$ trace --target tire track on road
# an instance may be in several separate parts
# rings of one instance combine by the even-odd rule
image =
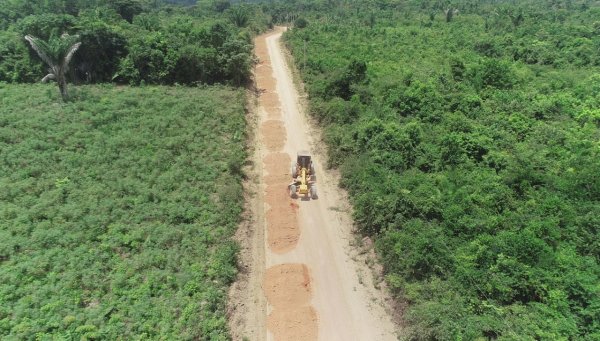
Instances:
[[[276,90],[276,81],[274,77],[266,42],[266,34],[255,39],[256,55],[260,61],[256,71],[256,85],[260,92],[259,101],[261,112],[261,143],[265,151],[263,159],[265,175],[263,180],[266,211],[265,219],[268,250],[276,254],[283,254],[292,250],[297,246],[300,236],[300,229],[297,215],[298,205],[289,198],[286,188],[290,180],[290,155],[282,151],[286,142],[287,134],[285,126],[282,120],[281,103]],[[262,286],[271,311],[267,319],[267,328],[275,340],[289,341],[316,340],[318,332],[317,313],[311,304],[312,296],[312,287],[309,269],[305,264],[293,263],[285,263],[269,267],[264,274]]]

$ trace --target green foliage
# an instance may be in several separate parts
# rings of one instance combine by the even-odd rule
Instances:
[[[515,81],[515,77],[511,70],[511,66],[509,62],[505,61],[500,61],[496,59],[487,59],[480,65],[473,70],[472,80],[474,84],[479,87],[493,87],[499,89],[510,89]]]
[[[55,65],[62,64],[66,57],[68,56],[72,49],[72,46],[80,42],[79,36],[64,35],[59,37],[53,35],[49,40],[45,41],[36,37],[35,36],[33,40],[41,53],[50,60],[43,60],[46,62],[51,64],[47,66],[53,67]],[[36,53],[38,50],[36,47]]]
[[[214,7],[217,12],[221,13],[230,8],[231,6],[231,2],[228,0],[215,0],[214,3]]]
[[[83,25],[79,34],[82,45],[75,56],[73,62],[76,72],[76,78],[88,82],[107,82],[112,80],[112,76],[117,72],[117,67],[121,58],[127,54],[127,40],[123,35],[109,26],[98,22]]]
[[[513,2],[504,1],[402,2],[389,1],[348,3],[343,8],[332,3],[305,2],[281,4],[270,9],[274,18],[286,18],[282,13],[297,13],[312,22],[303,29],[286,31],[284,37],[298,65],[309,96],[311,113],[325,127],[324,137],[329,147],[329,166],[340,166],[343,186],[350,192],[355,223],[361,232],[374,238],[387,274],[387,282],[396,295],[409,303],[405,316],[406,325],[403,340],[595,340],[600,334],[600,220],[600,151],[598,143],[600,132],[600,86],[597,56],[589,48],[600,46],[600,36],[596,35],[598,6],[586,0],[549,4],[531,1]]]
[[[11,82],[32,82],[39,81],[43,74],[45,68],[37,55],[31,50],[31,54],[28,48],[23,41],[23,36],[18,33],[9,31],[0,31],[0,81]]]
[[[299,18],[294,21],[294,27],[297,28],[301,29],[306,27],[307,25],[308,27],[308,21],[304,18]]]
[[[107,3],[123,18],[123,19],[130,23],[132,23],[135,15],[142,13],[143,9],[141,3],[137,0],[113,0]]]
[[[43,14],[39,15],[31,15],[26,17],[17,23],[17,29],[23,36],[29,34],[44,40],[48,40],[51,36],[58,36],[73,29],[75,25],[76,18],[71,15],[65,14]]]
[[[238,6],[230,7],[227,11],[230,19],[232,23],[236,26],[241,28],[247,26],[250,18],[249,19],[249,14],[248,10],[245,6],[241,5],[236,5]]]
[[[0,81],[17,83],[37,81],[46,75],[39,71],[44,67],[29,50],[22,36],[32,35],[46,41],[53,37],[58,37],[65,33],[80,35],[82,45],[73,62],[72,71],[68,76],[76,83],[115,82],[129,84],[189,84],[197,83],[243,85],[250,79],[252,60],[251,36],[264,30],[269,23],[265,14],[255,5],[236,5],[225,11],[219,4],[200,2],[194,7],[188,8],[166,5],[158,1],[121,0],[115,1],[102,0],[98,1],[74,0],[65,5],[59,0],[49,0],[43,4],[14,0],[10,5],[11,10],[2,23],[6,28],[5,32],[0,31],[0,51],[4,52],[0,58]]]
[[[5,85],[0,84],[0,188],[0,336],[4,340],[65,339],[143,339],[228,340],[225,304],[228,286],[235,279],[237,246],[231,241],[242,209],[241,175],[231,172],[229,164],[241,164],[245,157],[242,142],[245,128],[243,92],[224,87],[196,88],[85,86],[76,88],[77,101],[58,105],[51,85]]]
[[[339,97],[345,100],[349,100],[355,92],[354,86],[366,83],[367,81],[367,67],[366,63],[355,60],[352,60],[347,66],[335,75],[327,86],[324,94],[326,98]]]
[[[384,262],[390,265],[389,271],[395,274],[399,274],[408,280],[422,280],[436,276],[444,276],[453,270],[453,263],[450,257],[450,249],[439,226],[433,226],[420,220],[410,220],[403,224],[403,229],[399,230],[391,229],[386,232],[379,241],[379,247],[391,251],[385,254]],[[397,259],[403,259],[399,263]]]

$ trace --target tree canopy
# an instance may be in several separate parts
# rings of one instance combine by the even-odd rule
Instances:
[[[600,182],[599,58],[600,36],[597,29],[600,9],[594,1],[466,1],[287,2],[271,8],[273,17],[285,22],[288,13],[300,13],[307,21],[284,34],[309,95],[310,112],[324,127],[324,138],[329,147],[329,166],[341,168],[343,185],[350,193],[356,225],[362,233],[374,238],[386,272],[386,280],[398,298],[407,302],[405,340],[561,340],[596,340],[600,335]]]
[[[135,84],[195,84],[222,84],[243,85],[249,80],[252,61],[251,37],[268,26],[267,16],[256,6],[233,4],[225,11],[211,1],[200,2],[191,7],[183,7],[155,1],[120,0],[116,1],[100,0],[49,0],[40,4],[27,1],[15,0],[0,8],[0,82],[36,82],[43,76],[43,64],[28,47],[23,38],[26,34],[45,40],[56,39],[65,33],[80,35],[82,47],[73,60],[72,71],[68,76],[76,83],[88,83],[111,82]]]

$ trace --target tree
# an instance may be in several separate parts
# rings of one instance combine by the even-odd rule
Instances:
[[[127,39],[109,26],[98,22],[94,22],[83,27],[79,34],[82,45],[72,61],[72,67],[75,71],[75,78],[71,81],[76,82],[84,81],[87,82],[101,82],[110,81],[118,69],[120,60],[127,54]]]
[[[333,78],[332,82],[328,85],[328,94],[331,96],[337,96],[349,101],[354,93],[352,87],[358,84],[365,83],[368,81],[366,71],[367,73],[367,64],[364,62],[356,60],[352,60],[346,68],[340,74]]]
[[[237,5],[239,6],[232,7],[228,10],[229,12],[229,17],[232,23],[234,24],[239,28],[246,27],[249,21],[249,15],[248,11],[245,6]]]
[[[45,13],[43,14],[27,16],[16,24],[17,30],[23,34],[28,34],[45,40],[49,39],[52,35],[59,35],[65,32],[71,32],[75,25],[77,19],[71,15],[59,14]]]
[[[133,0],[115,0],[110,3],[113,9],[125,20],[132,24],[134,16],[135,16],[143,12],[142,6],[139,1]]]
[[[0,30],[0,82],[34,82],[43,70],[43,66],[32,53],[28,52],[28,47],[23,41],[22,35],[15,32]]]
[[[43,61],[48,64],[50,73],[43,78],[41,82],[45,82],[54,78],[57,82],[61,96],[65,102],[68,98],[68,94],[66,76],[70,62],[74,55],[81,45],[79,41],[79,36],[71,36],[67,34],[63,34],[60,38],[52,38],[47,42],[27,34],[25,38]]]
[[[217,12],[221,13],[231,7],[231,4],[229,0],[216,0],[214,3],[214,7]]]
[[[473,81],[479,87],[491,87],[499,89],[508,89],[512,88],[515,82],[512,68],[509,62],[492,58],[488,58],[476,69]]]
[[[244,84],[249,79],[251,72],[252,56],[252,47],[245,41],[238,39],[230,39],[224,43],[221,49],[219,49],[220,58],[223,70],[222,71],[227,80],[231,80],[233,84],[238,85],[238,86]]]
[[[308,21],[305,19],[301,17],[297,19],[296,19],[294,23],[294,26],[299,29],[306,28],[308,24]]]
[[[451,22],[455,14],[456,15],[458,13],[458,9],[450,8],[449,8],[444,11],[446,22]]]

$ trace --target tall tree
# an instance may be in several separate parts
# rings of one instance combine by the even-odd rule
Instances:
[[[241,28],[247,26],[250,17],[249,16],[249,12],[248,10],[245,6],[239,5],[238,6],[232,7],[228,10],[230,19],[237,27]]]
[[[67,87],[66,74],[69,68],[69,64],[75,53],[82,44],[78,41],[80,37],[76,35],[72,36],[64,33],[60,38],[50,38],[47,42],[27,34],[25,38],[43,61],[49,66],[49,74],[42,79],[42,83],[52,79],[56,80],[62,97],[65,102],[68,98],[68,91]]]

